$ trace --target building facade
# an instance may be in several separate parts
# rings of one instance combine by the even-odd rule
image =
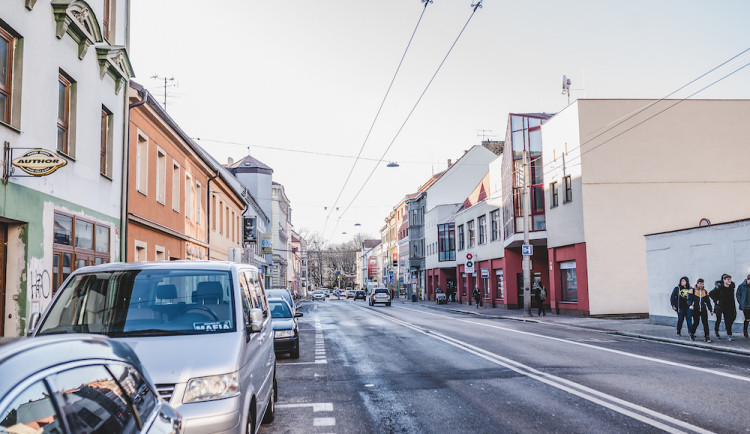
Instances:
[[[291,219],[291,211],[290,202],[285,192],[284,186],[276,182],[272,182],[272,217],[273,263],[271,287],[281,287],[286,288],[292,278],[292,270],[290,269],[291,237],[292,228]]]
[[[51,3],[6,1],[0,9],[0,139],[3,144],[3,169],[0,187],[0,245],[8,247],[0,255],[0,336],[23,336],[31,313],[42,311],[65,278],[78,267],[121,260],[123,154],[126,141],[127,83],[133,73],[128,57],[128,3],[57,0]]]

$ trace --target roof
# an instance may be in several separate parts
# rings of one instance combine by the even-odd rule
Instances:
[[[470,194],[464,202],[462,206],[458,211],[462,210],[467,209],[480,202],[484,200],[488,197],[489,185],[489,170],[488,173],[484,176],[480,182]]]
[[[256,158],[250,155],[249,155],[241,159],[228,166],[229,168],[234,169],[238,169],[238,172],[248,168],[263,172],[268,171],[273,172],[273,169]]]
[[[742,223],[746,223],[750,224],[750,218],[742,219],[731,221],[712,224],[708,219],[708,224],[704,225],[694,226],[695,227],[684,228],[668,231],[646,234],[644,236],[660,235],[679,232],[692,230],[697,229],[706,229],[715,226],[721,226]]]
[[[363,247],[367,249],[373,248],[380,244],[381,243],[381,239],[367,239],[363,241]]]

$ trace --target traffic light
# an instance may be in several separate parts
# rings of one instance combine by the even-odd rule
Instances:
[[[243,222],[243,243],[251,243],[256,242],[256,217],[244,217]]]

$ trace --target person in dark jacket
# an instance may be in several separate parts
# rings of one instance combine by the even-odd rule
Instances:
[[[699,324],[702,320],[704,330],[705,342],[711,342],[708,321],[708,313],[713,314],[712,305],[708,293],[705,289],[704,279],[699,278],[695,287],[689,290],[687,303],[692,314],[692,327],[690,330],[690,339],[695,341],[695,334]]]
[[[737,300],[739,304],[739,308],[742,310],[744,315],[743,332],[745,338],[749,338],[748,331],[748,327],[750,324],[750,274],[748,274],[745,281],[738,286],[736,296]]]
[[[727,337],[729,341],[733,341],[732,332],[732,327],[736,317],[735,295],[734,291],[735,287],[730,275],[723,273],[721,281],[717,282],[717,286],[708,294],[715,303],[714,310],[716,314],[715,333],[717,339],[720,339],[719,330],[720,323],[723,316]]]
[[[691,288],[689,282],[688,276],[683,276],[680,280],[678,285],[674,288],[670,298],[672,308],[678,313],[677,330],[677,335],[682,337],[681,332],[683,321],[687,318],[687,327],[689,332],[692,328],[692,316],[688,308],[688,302],[687,300],[688,294]]]

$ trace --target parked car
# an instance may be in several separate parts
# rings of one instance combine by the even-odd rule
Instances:
[[[267,289],[266,292],[268,298],[274,297],[274,298],[278,297],[283,298],[288,302],[294,312],[296,312],[297,308],[296,304],[293,297],[291,293],[288,289],[284,288],[275,288],[273,289]]]
[[[325,296],[326,298],[325,292],[322,290],[317,290],[313,292],[312,299],[313,301],[317,300],[321,300],[325,301]]]
[[[268,301],[271,313],[274,332],[274,349],[276,353],[289,353],[291,358],[299,358],[299,353],[300,349],[299,342],[299,335],[297,317],[302,317],[303,313],[294,311],[285,299],[279,298],[269,298]]]
[[[128,344],[133,348],[157,386],[160,396],[182,413],[184,432],[255,432],[260,423],[273,421],[277,391],[273,331],[267,299],[257,268],[246,264],[223,262],[176,261],[152,263],[114,263],[78,269],[67,278],[42,316],[37,313],[30,319],[30,336],[78,333],[92,333],[104,335]]]
[[[355,291],[354,300],[360,299],[365,300],[366,300],[365,290],[357,290]]]
[[[182,433],[182,417],[177,411],[159,397],[155,387],[135,353],[128,345],[102,336],[77,334],[49,336],[41,338],[0,338],[0,432],[21,433],[96,433]]]
[[[378,303],[382,303],[387,306],[391,306],[391,299],[389,290],[386,288],[377,288],[373,290],[370,296],[369,303],[370,306],[373,306]]]
[[[349,298],[354,298],[356,294],[356,290],[355,290],[351,288],[347,288],[346,293],[347,300]]]

